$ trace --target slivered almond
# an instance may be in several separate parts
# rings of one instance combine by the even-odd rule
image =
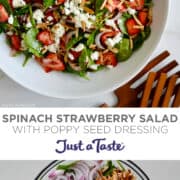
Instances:
[[[130,47],[132,50],[134,46],[133,45],[133,40],[131,36],[130,39]]]
[[[83,31],[87,30],[86,29],[86,23],[83,21],[81,21],[81,23]]]
[[[93,50],[96,49],[96,45],[95,44],[92,44],[89,46],[91,50],[92,48]]]
[[[95,12],[91,9],[85,6],[83,8],[84,11],[90,14],[94,14]]]
[[[143,26],[143,25],[137,17],[136,15],[133,15],[133,17],[136,22],[139,26]]]
[[[133,28],[138,29],[144,30],[144,26],[136,25],[134,25]]]
[[[104,0],[104,1],[101,6],[100,9],[101,10],[104,8],[108,0]]]

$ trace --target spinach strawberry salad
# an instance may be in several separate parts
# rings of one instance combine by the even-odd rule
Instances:
[[[9,44],[12,50],[12,55],[17,55],[21,53],[25,54],[25,60],[22,66],[25,66],[31,57],[37,61],[43,68],[45,72],[56,71],[60,71],[72,73],[85,77],[87,72],[97,71],[103,68],[111,68],[116,67],[118,63],[126,60],[132,55],[134,51],[140,47],[150,34],[151,30],[150,26],[152,21],[152,0],[0,0],[0,32],[4,32],[6,35],[8,44]]]

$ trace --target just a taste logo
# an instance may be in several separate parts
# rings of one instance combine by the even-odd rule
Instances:
[[[80,140],[76,143],[70,143],[67,139],[61,140],[57,140],[56,145],[57,143],[57,148],[55,150],[56,153],[61,154],[66,153],[68,151],[95,151],[96,153],[100,153],[106,151],[123,151],[125,148],[125,144],[121,142],[121,143],[118,142],[114,140],[110,142],[108,142],[106,138],[96,138],[98,139],[94,139],[90,142],[86,142],[86,143],[81,140]]]

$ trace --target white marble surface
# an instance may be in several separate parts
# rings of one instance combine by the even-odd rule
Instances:
[[[36,176],[42,169],[48,165],[49,161],[0,161],[0,179],[3,180],[33,180]],[[149,176],[150,180],[179,180],[180,178],[180,173],[179,175],[180,167],[180,161],[136,161],[136,165],[137,163],[144,171]]]
[[[24,88],[14,82],[5,75],[0,71],[0,106],[5,107],[91,107],[96,106],[106,101],[109,105],[113,105],[116,101],[115,97],[112,93],[104,94],[101,96],[90,98],[75,100],[67,100],[51,98],[39,95]],[[158,47],[154,53],[153,53],[152,57],[161,52],[165,49],[168,49],[172,54],[171,58],[175,58],[180,60],[180,55],[179,57],[180,51],[179,52],[180,42],[180,13],[179,9],[180,5],[180,1],[176,0],[169,0],[171,1],[171,5],[169,18],[167,26],[165,32],[161,41]]]

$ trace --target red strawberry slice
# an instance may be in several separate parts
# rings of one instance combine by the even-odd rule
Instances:
[[[137,10],[142,10],[144,6],[145,2],[145,0],[133,0],[135,1],[130,1],[129,4],[130,7]]]
[[[65,70],[65,66],[64,64],[61,60],[57,55],[58,54],[53,53],[49,53],[45,58],[39,58],[37,57],[35,58],[44,69],[47,73],[51,71],[63,71]]]
[[[8,13],[5,8],[1,3],[0,6],[0,23],[3,23],[8,21],[8,17],[9,17]]]
[[[138,14],[138,18],[143,25],[146,25],[148,20],[148,13],[144,11],[140,11]]]
[[[20,51],[21,49],[21,40],[20,36],[13,34],[15,35],[9,36],[9,37],[12,49],[17,50],[15,51]]]
[[[37,36],[38,42],[39,40],[42,44],[47,46],[53,44],[54,43],[51,33],[47,30],[46,30],[39,32],[39,34]]]
[[[103,57],[101,61],[100,58],[97,62],[96,60],[96,64],[105,65],[110,65],[114,67],[117,66],[118,62],[116,57],[114,53],[109,51],[105,53],[103,53]]]
[[[127,30],[129,35],[132,36],[138,34],[140,31],[141,30],[134,27],[135,26],[137,25],[136,21],[132,18],[131,18],[127,20],[126,23]]]

